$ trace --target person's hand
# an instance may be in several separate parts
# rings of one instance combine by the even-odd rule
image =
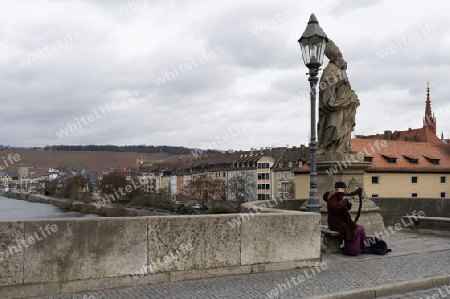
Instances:
[[[350,212],[352,205],[352,204],[348,199],[347,201],[347,208]]]

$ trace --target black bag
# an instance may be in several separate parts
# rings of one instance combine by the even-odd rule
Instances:
[[[373,254],[384,255],[392,251],[388,247],[386,242],[381,239],[374,237],[367,237],[367,240],[364,242],[366,246],[362,252],[362,253],[367,254]]]

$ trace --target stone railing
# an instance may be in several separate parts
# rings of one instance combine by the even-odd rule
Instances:
[[[250,218],[257,214],[264,213],[286,213],[293,212],[291,209],[306,211],[305,205],[307,200],[290,199],[286,200],[280,199],[272,199],[274,200],[254,201],[247,202],[241,205],[241,218],[243,219]],[[371,236],[378,232],[383,231],[384,229],[383,219],[379,212],[380,208],[376,207],[372,202],[364,201],[361,211],[361,216],[358,223],[363,226],[367,235]],[[321,215],[321,225],[327,225],[327,216],[326,203],[323,202],[319,215]],[[356,216],[357,208],[354,208],[349,212],[353,220]]]
[[[264,213],[275,212],[301,211],[302,206],[308,199],[274,199],[272,200],[250,201],[245,203],[241,205],[241,212],[246,213],[259,211]]]
[[[93,218],[78,218],[0,221],[0,298],[17,298],[77,292],[219,276],[291,269],[308,266],[320,260],[320,215],[315,213],[287,212],[258,214],[248,219],[244,219],[238,214],[159,217]]]
[[[380,207],[380,212],[386,225],[394,225],[401,221],[402,216],[412,215],[414,211],[416,212],[422,211],[426,217],[450,217],[450,199],[446,198],[372,198],[372,201]],[[427,222],[420,226],[422,228],[434,230],[450,230],[450,223],[440,222]]]

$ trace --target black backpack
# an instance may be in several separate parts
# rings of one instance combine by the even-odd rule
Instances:
[[[374,237],[367,237],[366,241],[364,242],[366,246],[362,252],[362,253],[367,254],[373,254],[384,255],[392,251],[388,247],[386,242],[381,239]]]

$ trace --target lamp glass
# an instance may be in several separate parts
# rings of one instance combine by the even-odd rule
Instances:
[[[300,46],[302,53],[303,61],[307,67],[320,67],[323,62],[323,58],[326,45],[326,39],[320,36],[314,35],[314,36],[307,38],[302,37],[300,41]]]

